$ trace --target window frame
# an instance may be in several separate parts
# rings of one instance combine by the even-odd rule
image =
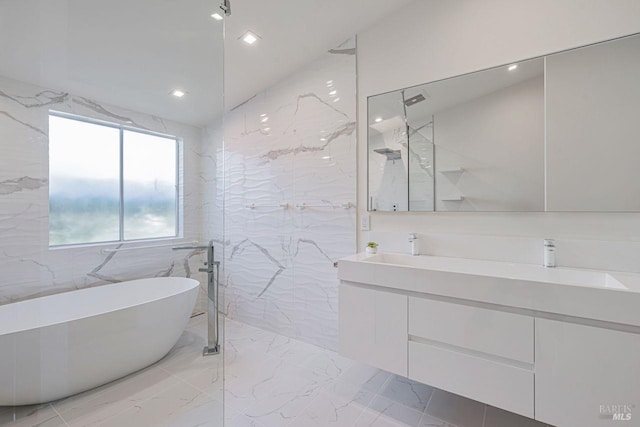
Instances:
[[[181,213],[181,189],[182,185],[181,176],[181,147],[182,141],[180,137],[164,133],[111,122],[56,110],[49,110],[48,117],[52,116],[105,127],[113,128],[119,130],[119,214],[118,218],[119,224],[119,239],[106,241],[70,243],[66,244],[52,245],[50,241],[50,221],[48,217],[48,230],[49,248],[79,247],[94,246],[109,244],[113,244],[143,242],[168,240],[182,238],[181,231],[182,218],[180,217]],[[142,238],[128,240],[124,238],[124,151],[124,131],[133,132],[173,140],[175,144],[175,215],[174,234],[170,236]],[[50,190],[49,188],[48,198],[50,206]],[[48,166],[50,163],[50,159],[48,159]]]

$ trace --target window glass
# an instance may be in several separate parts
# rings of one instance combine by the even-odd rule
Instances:
[[[142,133],[124,130],[124,236],[125,240],[176,236],[176,140]]]
[[[49,224],[50,246],[147,239],[177,236],[177,158],[177,139],[173,137],[156,135],[119,126],[96,122],[90,119],[67,117],[62,113],[51,113],[50,118],[49,140],[50,186],[50,213]]]
[[[119,183],[119,162],[120,156],[119,129],[53,116],[50,115],[49,132],[50,177],[50,216],[49,221],[50,245],[60,245],[112,241],[119,241],[119,216],[120,206]]]

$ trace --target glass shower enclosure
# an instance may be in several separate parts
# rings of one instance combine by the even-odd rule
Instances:
[[[202,349],[209,344],[207,314],[217,282],[208,283],[208,272],[224,259],[222,170],[223,60],[225,12],[230,4],[221,0],[159,1],[153,0],[0,0],[0,266],[3,272],[0,278],[0,425],[185,425],[185,421],[223,426],[223,351],[204,358]],[[200,246],[213,242],[213,260]]]

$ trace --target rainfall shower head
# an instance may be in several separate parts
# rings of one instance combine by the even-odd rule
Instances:
[[[375,152],[379,154],[383,155],[387,157],[387,160],[397,160],[401,159],[401,151],[399,150],[392,150],[388,148],[383,148],[381,149],[374,149]]]
[[[407,107],[413,106],[414,105],[425,100],[426,99],[424,95],[423,94],[419,94],[417,95],[412,97],[405,100],[404,103]]]

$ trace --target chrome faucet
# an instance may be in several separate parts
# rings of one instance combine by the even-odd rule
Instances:
[[[207,259],[204,264],[206,268],[199,268],[198,271],[207,273],[207,300],[208,308],[207,312],[208,338],[208,345],[204,347],[203,356],[214,355],[218,354],[220,350],[219,337],[219,322],[218,295],[219,271],[220,263],[214,260],[214,248],[212,239],[207,246],[193,246],[173,247],[172,250],[207,250]]]
[[[420,255],[419,244],[419,242],[418,237],[416,233],[410,233],[408,237],[408,240],[410,244],[411,255],[415,256]]]

